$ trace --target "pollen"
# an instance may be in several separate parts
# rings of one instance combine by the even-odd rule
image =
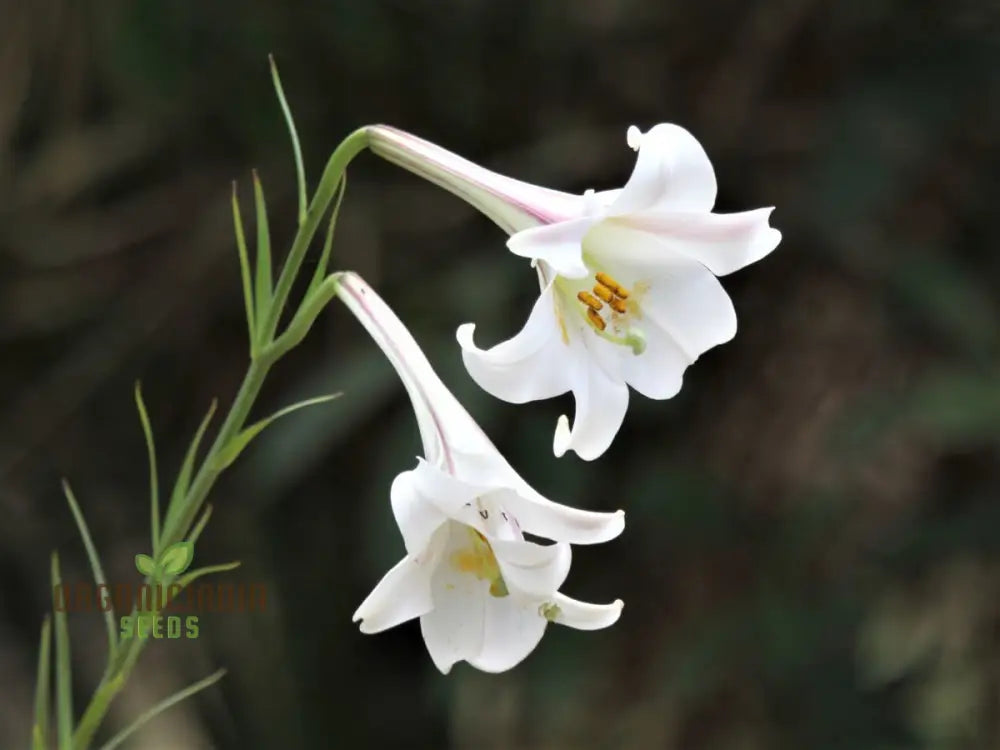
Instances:
[[[587,310],[587,316],[590,322],[600,331],[604,331],[606,327],[606,323],[602,317],[592,308],[588,307]]]
[[[585,304],[591,309],[595,311],[600,311],[603,307],[602,302],[593,295],[586,291],[580,291],[577,295],[578,300]]]
[[[603,272],[598,272],[595,277],[598,283],[606,287],[623,300],[629,298],[629,291],[612,277]]]

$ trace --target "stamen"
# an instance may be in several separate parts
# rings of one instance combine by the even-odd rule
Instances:
[[[539,615],[546,619],[547,621],[552,622],[556,620],[561,613],[560,607],[556,604],[552,602],[544,603],[538,607]]]
[[[580,291],[577,295],[578,300],[597,312],[603,308],[601,301],[596,298],[591,294],[585,291]]]
[[[605,302],[610,303],[615,299],[614,292],[608,287],[598,283],[593,288],[594,294]]]
[[[634,355],[640,355],[646,350],[646,338],[643,332],[640,328],[632,327],[625,338],[625,344],[629,346],[632,350]]]
[[[621,314],[626,314],[627,310],[626,302],[622,299],[615,297],[609,303],[610,307],[617,312]]]
[[[600,331],[604,331],[606,327],[606,323],[594,309],[587,307],[587,316],[591,324]]]
[[[595,277],[598,282],[612,290],[617,296],[623,299],[626,299],[630,296],[628,290],[621,285],[621,284],[604,272],[598,272]]]

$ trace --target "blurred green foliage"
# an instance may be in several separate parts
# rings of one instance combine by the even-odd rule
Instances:
[[[515,671],[494,677],[459,666],[445,679],[434,670],[414,624],[363,638],[349,620],[356,606],[403,549],[388,507],[388,485],[419,451],[416,424],[388,365],[350,317],[335,307],[276,374],[257,416],[316,392],[344,391],[344,399],[284,419],[251,445],[215,494],[216,514],[197,550],[198,564],[241,558],[233,579],[267,582],[270,611],[258,616],[206,615],[198,641],[159,643],[108,727],[108,736],[161,696],[220,665],[229,668],[225,681],[152,723],[135,747],[392,747],[964,750],[1000,746],[996,703],[1000,688],[1000,356],[995,207],[1000,169],[1000,10],[990,1],[838,3],[718,0],[684,5],[602,0],[326,3],[9,0],[0,11],[0,506],[0,658],[7,679],[0,700],[0,746],[23,746],[28,734],[38,624],[46,608],[47,549],[59,547],[65,580],[87,576],[86,559],[60,495],[58,477],[70,476],[112,580],[128,579],[148,529],[144,448],[129,392],[141,377],[166,473],[174,472],[208,402],[231,397],[246,362],[245,330],[227,198],[231,178],[250,195],[249,169],[257,166],[266,187],[276,254],[295,229],[294,167],[265,57],[274,52],[302,135],[307,174],[314,179],[337,142],[359,124],[388,121],[519,178],[574,191],[622,184],[631,166],[626,126],[678,121],[700,137],[717,168],[721,211],[772,205],[784,240],[772,257],[725,280],[741,319],[739,335],[692,366],[680,396],[660,404],[636,396],[616,445],[596,464],[550,457],[551,432],[569,398],[520,408],[481,394],[463,371],[453,337],[457,324],[475,320],[483,343],[507,338],[522,323],[536,290],[528,265],[507,253],[498,230],[453,198],[365,155],[352,165],[332,264],[362,272],[407,321],[446,381],[526,479],[552,498],[600,509],[626,508],[629,526],[619,541],[578,552],[566,592],[587,600],[625,599],[622,622],[601,634],[551,628],[537,651]],[[75,653],[76,690],[91,688],[101,656]],[[73,639],[102,640],[100,617],[70,616]]]

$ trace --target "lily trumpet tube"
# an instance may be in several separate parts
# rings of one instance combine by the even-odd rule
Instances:
[[[550,621],[584,630],[608,627],[618,620],[623,603],[593,604],[578,601],[559,592],[571,566],[571,544],[593,544],[616,538],[624,528],[624,512],[592,512],[557,504],[541,496],[517,474],[437,376],[415,340],[392,310],[358,275],[348,272],[338,276],[338,295],[388,357],[409,395],[417,420],[424,453],[414,469],[398,474],[391,487],[389,499],[407,554],[382,579],[353,615],[363,633],[376,633],[417,617],[433,663],[445,674],[460,660],[484,671],[497,673],[517,665],[536,647]],[[549,545],[526,540],[525,533],[553,540]]]
[[[629,399],[629,386],[650,399],[669,399],[680,391],[685,370],[705,351],[734,337],[738,325],[731,300],[717,279],[764,257],[780,243],[781,233],[768,224],[773,207],[726,214],[712,212],[718,187],[710,160],[695,137],[679,125],[663,123],[643,133],[634,125],[627,130],[627,144],[638,153],[632,174],[622,189],[574,194],[544,188],[500,175],[408,133],[382,125],[368,127],[369,145],[375,153],[447,189],[476,207],[510,235],[507,245],[513,254],[532,260],[541,292],[521,332],[485,351],[474,344],[474,324],[463,324],[456,332],[467,371],[480,387],[506,402],[523,403],[573,392],[576,407],[572,428],[566,415],[558,419],[552,448],[558,457],[570,449],[587,461],[605,453],[623,423]]]

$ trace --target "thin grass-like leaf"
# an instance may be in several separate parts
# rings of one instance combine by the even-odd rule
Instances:
[[[321,255],[309,287],[310,291],[318,287],[326,275],[329,260],[331,253],[334,232],[341,204],[346,188],[347,175],[345,170],[338,184],[338,190],[330,217]]]
[[[238,560],[233,562],[206,566],[194,570],[188,573],[175,582],[184,589],[197,579],[209,574],[230,571],[242,565]]]
[[[72,737],[73,729],[72,681],[70,645],[67,618],[64,607],[54,606],[55,639],[56,714],[58,745],[59,750],[73,750]],[[53,552],[51,560],[51,573],[53,592],[61,586],[61,577],[57,552]]]
[[[255,284],[256,312],[257,320],[263,320],[267,317],[273,294],[271,248],[267,214],[262,185],[255,169],[253,177],[257,230],[256,279]]]
[[[34,718],[32,736],[32,750],[46,750],[49,746],[48,742],[49,726],[49,711],[51,699],[51,669],[50,660],[51,638],[51,622],[50,617],[46,616],[42,624],[37,669],[34,708]]]
[[[200,444],[217,407],[217,400],[213,400],[189,447],[172,492],[167,512],[167,519],[164,524],[168,522],[189,489],[195,461]]]
[[[299,409],[333,400],[339,397],[342,393],[336,393],[305,400],[288,406],[244,429],[230,440],[219,452],[216,457],[213,468],[220,471],[230,466],[251,441],[275,420]]]
[[[141,383],[137,381],[135,385],[134,396],[146,443],[148,456],[150,480],[151,527],[152,547],[154,556],[158,553],[160,532],[159,489],[155,446],[151,424],[141,391]]]
[[[188,537],[188,539],[192,544],[196,543],[211,516],[213,506],[209,503],[203,511],[201,516],[195,525]]]
[[[181,690],[156,704],[142,714],[133,722],[103,745],[100,750],[113,750],[118,747],[133,734],[150,721],[176,704],[209,687],[220,680],[226,673],[226,669],[221,669],[211,675]]]
[[[249,338],[251,345],[251,352],[255,352],[256,344],[256,327],[255,306],[252,287],[250,265],[242,219],[239,207],[236,182],[234,180],[232,194],[232,209],[240,266],[246,317],[247,318]]]
[[[83,514],[68,482],[64,479],[62,483],[63,491],[75,520],[84,545],[91,568],[92,574],[99,590],[107,584],[99,556],[90,534]],[[114,657],[118,647],[116,622],[113,607],[109,605],[103,612],[107,634],[109,651],[109,664]]]
[[[307,210],[307,189],[302,152],[293,117],[285,96],[275,60],[273,55],[269,55],[269,60],[274,86],[286,123],[292,143],[296,170],[299,207],[298,222],[300,226],[304,223]]]

